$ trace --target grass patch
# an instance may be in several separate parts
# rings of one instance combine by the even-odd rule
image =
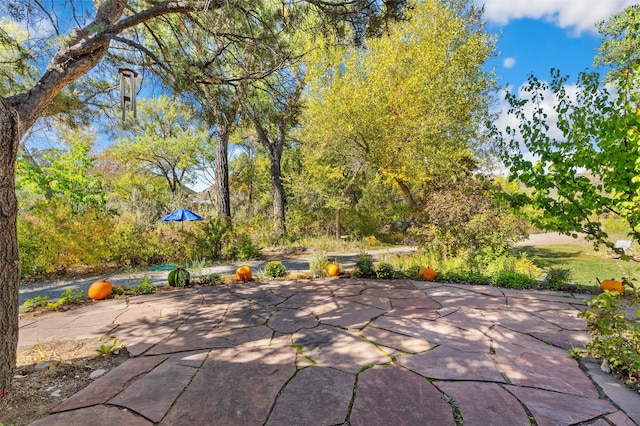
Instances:
[[[596,277],[601,280],[613,278],[619,280],[624,276],[640,281],[640,265],[634,262],[624,261],[607,256],[603,250],[595,251],[591,245],[578,242],[576,244],[532,245],[521,246],[513,249],[512,253],[517,255],[524,253],[540,267],[546,270],[553,267],[558,268],[563,268],[571,270],[571,282],[579,285],[598,287]]]

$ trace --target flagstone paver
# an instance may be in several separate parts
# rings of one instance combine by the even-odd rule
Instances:
[[[194,368],[173,363],[165,362],[129,385],[126,389],[110,400],[108,404],[125,407],[140,414],[153,422],[160,422],[178,396],[190,382],[193,376],[198,370]]]
[[[133,379],[150,371],[168,358],[168,356],[157,356],[153,357],[141,357],[133,358],[128,360],[117,368],[109,372],[98,381],[93,382],[55,408],[52,412],[71,410],[104,403],[125,389],[126,385]]]
[[[390,425],[426,425],[443,426],[455,424],[451,407],[445,400],[436,387],[420,376],[398,366],[376,366],[359,374],[354,402],[350,420],[351,426]]]
[[[318,319],[310,313],[299,309],[280,309],[271,316],[268,321],[268,326],[275,331],[282,333],[290,333],[304,329],[308,329],[316,327],[318,324]]]
[[[316,425],[330,425],[341,424],[346,420],[356,378],[355,376],[332,368],[312,366],[299,371],[287,384],[278,399],[266,425],[275,425],[287,426],[298,424],[311,426]]]
[[[409,353],[420,353],[431,349],[437,346],[437,344],[429,341],[392,332],[379,328],[373,326],[369,326],[362,331],[362,335],[369,340],[377,344]]]
[[[529,410],[533,415],[538,426],[557,425],[561,424],[569,425],[594,419],[600,416],[616,412],[617,410],[610,402],[596,398],[589,398],[532,388],[512,386],[506,386],[506,389],[516,396]]]
[[[454,415],[466,425],[509,425],[530,424],[528,415],[539,426],[555,424],[628,425],[640,422],[640,394],[620,391],[621,385],[589,363],[587,373],[566,351],[588,343],[584,321],[576,315],[584,308],[584,296],[563,292],[509,290],[494,287],[414,281],[329,278],[300,281],[274,281],[183,289],[125,299],[98,302],[74,311],[21,319],[19,345],[91,335],[118,337],[127,348],[131,358],[56,407],[51,415],[34,424],[61,425],[83,424],[172,425],[190,424],[243,425],[442,425],[455,424]]]
[[[257,349],[251,353],[232,349],[212,350],[210,356],[196,374],[192,381],[171,408],[160,424],[167,425],[180,425],[184,424],[199,425],[211,424],[224,425],[262,425],[267,419],[271,408],[279,392],[295,372],[295,351],[290,349]]]
[[[451,397],[460,410],[465,426],[508,425],[526,425],[530,423],[528,416],[521,403],[511,394],[502,387],[494,383],[470,382],[465,381],[455,382],[439,382],[433,384]]]
[[[403,366],[427,378],[433,378],[443,380],[469,380],[493,382],[506,382],[501,373],[497,371],[495,363],[489,353],[469,352],[446,346],[440,346],[436,348],[420,354],[398,357],[398,364]]]
[[[332,367],[347,372],[355,374],[363,368],[372,364],[380,364],[389,362],[392,360],[371,343],[354,334],[330,326],[322,325],[310,330],[303,330],[293,334],[293,343],[301,347],[304,354],[314,360],[320,366]]]
[[[44,418],[31,423],[32,426],[58,426],[81,425],[104,426],[122,425],[133,426],[151,426],[153,423],[130,412],[125,409],[120,409],[116,407],[96,406],[95,407],[85,408],[67,412],[56,413]]]

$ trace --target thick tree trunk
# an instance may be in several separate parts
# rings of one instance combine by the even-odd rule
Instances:
[[[219,131],[216,148],[215,171],[215,183],[216,203],[217,213],[219,217],[226,218],[231,218],[229,179],[228,150],[229,132],[225,129]]]
[[[19,138],[19,118],[16,110],[4,99],[0,97],[0,331],[0,390],[6,395],[10,390],[16,363],[18,335],[19,288],[20,278],[20,268],[17,235],[17,204],[15,188],[15,167]]]

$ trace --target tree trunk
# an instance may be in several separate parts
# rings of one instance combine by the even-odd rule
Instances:
[[[274,219],[274,230],[276,239],[279,239],[286,235],[285,210],[285,195],[281,177],[281,157],[271,159],[270,166],[273,197]]]
[[[19,118],[16,110],[10,106],[6,100],[0,97],[0,268],[0,390],[6,395],[10,390],[16,363],[18,336],[19,300],[20,268],[17,235],[17,202],[15,190],[15,167],[19,138]]]
[[[270,173],[271,177],[274,213],[274,226],[275,238],[279,239],[286,235],[286,223],[285,210],[286,200],[281,178],[281,161],[286,133],[285,125],[282,121],[277,124],[277,136],[275,141],[270,138],[266,130],[256,118],[253,118],[254,124],[258,137],[259,142],[263,145],[270,161]]]
[[[337,241],[338,240],[340,240],[341,236],[341,229],[340,231],[341,225],[341,209],[342,208],[338,207],[336,213],[336,220],[335,225],[336,229],[335,233]]]
[[[219,217],[226,218],[231,218],[229,179],[228,152],[229,131],[225,128],[225,129],[220,128],[218,135],[216,148],[215,171],[215,183],[216,203],[217,213]]]
[[[409,205],[413,210],[417,210],[418,209],[418,205],[413,197],[410,190],[404,181],[401,180],[396,178],[396,182],[401,190],[406,200]]]

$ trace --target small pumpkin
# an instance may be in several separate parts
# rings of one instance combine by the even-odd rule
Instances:
[[[421,267],[419,271],[419,276],[423,278],[424,280],[428,281],[432,281],[436,276],[436,272],[433,268],[429,267]]]
[[[248,266],[240,266],[236,271],[236,279],[240,282],[246,283],[247,282],[252,280],[252,271],[250,267]]]
[[[329,277],[330,276],[338,276],[340,273],[340,266],[334,263],[329,263],[326,267],[325,269]]]
[[[600,283],[600,287],[602,291],[616,291],[620,293],[624,293],[624,288],[622,282],[615,280],[611,279],[609,280],[604,280]]]
[[[110,296],[113,289],[113,286],[111,282],[104,280],[100,280],[91,284],[88,290],[88,297],[93,300],[100,300],[105,299]]]

